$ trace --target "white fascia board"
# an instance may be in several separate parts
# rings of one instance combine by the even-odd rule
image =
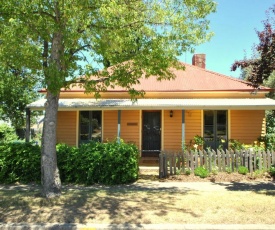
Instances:
[[[253,99],[247,98],[249,99],[137,99],[136,101],[132,101],[129,99],[62,99],[59,100],[59,111],[74,110],[119,110],[144,110],[142,109],[151,110],[149,109],[179,110],[183,109],[188,110],[198,110],[196,109],[205,110],[259,110],[275,110],[275,100],[267,98],[259,98]],[[27,108],[30,108],[32,110],[44,110],[44,105],[47,99],[41,99],[28,105]]]

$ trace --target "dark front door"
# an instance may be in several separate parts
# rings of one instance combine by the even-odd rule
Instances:
[[[161,148],[161,112],[159,111],[144,111],[143,114],[143,120],[142,141],[142,156],[145,157],[154,157],[158,156],[159,153]]]

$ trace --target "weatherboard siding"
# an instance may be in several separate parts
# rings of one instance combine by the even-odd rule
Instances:
[[[59,111],[57,117],[57,143],[65,143],[71,146],[73,146],[77,145],[76,141],[77,129],[77,111]]]
[[[185,113],[185,144],[187,147],[194,138],[194,136],[198,135],[201,136],[202,134],[202,111],[200,110],[187,110]]]
[[[140,121],[139,123],[140,117],[140,111],[138,110],[124,110],[122,111],[121,112],[121,138],[127,143],[132,143],[136,145],[138,147],[140,146],[139,137],[140,137],[139,133],[140,127]]]
[[[161,140],[164,142],[163,145],[164,150],[177,150],[177,151],[181,149],[182,135],[182,128],[181,124],[182,118],[182,110],[173,110],[173,117],[170,117],[170,110],[165,110],[164,113],[164,118],[163,116],[164,121],[163,136],[164,140]]]
[[[266,133],[265,122],[265,111],[260,111],[256,110],[254,111],[249,110],[243,111],[237,110],[233,110],[229,113],[231,114],[230,120],[231,118],[231,139],[235,139],[240,141],[241,143],[248,144],[253,144],[254,141],[257,141],[258,138]]]
[[[112,141],[117,137],[118,119],[118,111],[116,110],[112,111],[103,111],[104,115],[103,118],[103,134],[104,142],[108,141]]]

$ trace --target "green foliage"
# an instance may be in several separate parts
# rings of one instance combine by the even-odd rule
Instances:
[[[195,135],[193,139],[191,140],[190,141],[188,146],[184,145],[184,147],[185,149],[183,150],[202,150],[204,145],[205,141],[203,137],[199,135]]]
[[[138,161],[139,153],[137,147],[132,144],[126,144],[122,140],[120,144],[113,142],[104,143],[96,142],[90,142],[90,143],[81,145],[79,149],[75,147],[70,147],[64,144],[57,145],[57,154],[61,180],[68,183],[92,184],[96,183],[105,184],[120,184],[134,182],[138,177]]]
[[[203,167],[201,166],[199,167],[197,167],[194,171],[195,176],[199,176],[201,178],[205,178],[209,176],[209,171]]]
[[[226,167],[225,170],[228,174],[232,173],[232,168],[230,167]]]
[[[240,166],[238,169],[238,173],[244,175],[246,175],[248,172],[248,168],[244,166]]]
[[[265,148],[269,150],[275,150],[275,111],[266,111],[266,135],[263,137],[261,137],[261,142],[262,140],[265,144]]]
[[[113,85],[120,85],[134,95],[138,92],[133,89],[131,85],[136,84],[144,72],[147,76],[155,75],[159,79],[166,78],[171,79],[173,75],[169,67],[178,67],[177,58],[188,50],[193,51],[195,46],[209,40],[213,34],[209,32],[209,21],[206,16],[216,11],[216,3],[212,0],[172,1],[155,0],[147,1],[130,1],[126,4],[118,0],[108,1],[95,0],[91,2],[82,0],[52,1],[43,4],[38,0],[29,1],[25,0],[12,0],[0,3],[0,41],[0,61],[8,67],[11,62],[14,69],[25,70],[32,74],[36,74],[42,77],[37,80],[56,96],[62,87],[67,87],[78,79],[79,75],[101,74],[107,78],[98,85],[98,81],[92,80],[88,77],[81,79],[86,91],[97,94],[108,86]],[[107,65],[115,65],[112,71],[112,76],[106,71],[98,72],[98,66]],[[133,61],[130,63],[119,64],[129,60]]]
[[[269,170],[269,174],[273,177],[275,177],[275,165],[272,165]]]
[[[202,146],[204,145],[205,141],[203,137],[198,135],[196,135],[195,137],[194,135],[194,140],[195,144]]]
[[[137,147],[134,145],[121,142],[120,144],[113,142],[108,143],[90,142],[91,143],[81,145],[80,148],[70,147],[64,144],[57,144],[58,162],[60,172],[61,180],[68,183],[91,184],[97,183],[104,184],[120,184],[134,182],[138,177],[138,161],[139,153]],[[32,143],[23,143],[0,143],[0,183],[6,183],[23,182],[21,183],[37,182],[41,180],[40,160],[41,150],[39,146]]]
[[[237,61],[232,65],[231,70],[235,70],[239,67],[243,69],[249,67],[248,76],[246,77],[250,84],[255,88],[259,88],[264,82],[264,81],[268,81],[269,78],[272,74],[275,69],[274,67],[275,57],[275,51],[274,47],[275,43],[274,36],[275,32],[274,31],[274,20],[275,6],[273,5],[267,13],[267,20],[263,21],[263,27],[264,27],[262,31],[256,31],[257,35],[259,39],[259,43],[254,46],[254,54],[255,58],[248,59]]]
[[[264,81],[264,85],[271,88],[275,88],[275,71],[273,71],[267,80]],[[267,94],[267,97],[275,99],[275,92],[273,91],[271,91],[271,92]],[[267,111],[267,113],[273,112],[271,111]],[[272,127],[275,129],[275,126]],[[274,110],[273,113],[274,115]],[[267,131],[268,133],[268,130]]]
[[[259,178],[263,176],[264,172],[265,171],[261,170],[258,169],[256,170],[252,173],[251,177],[257,179],[255,178]]]
[[[267,134],[270,134],[275,133],[275,112],[274,110],[272,111],[266,111],[266,130]],[[274,87],[275,89],[275,86]]]
[[[218,167],[216,166],[214,167],[212,167],[212,171],[210,172],[214,175],[217,175],[219,171]]]
[[[184,175],[185,174],[186,175],[190,175],[191,173],[191,169],[187,168],[186,167]]]
[[[178,175],[182,174],[182,170],[181,169],[177,169],[176,171],[176,175]]]
[[[5,124],[1,124],[0,127],[0,142],[6,142],[4,143],[9,142],[16,141],[18,138],[14,129],[15,128],[8,126],[10,125]]]
[[[85,152],[82,157],[81,159],[79,156],[79,149],[75,147],[71,147],[65,144],[57,144],[56,148],[57,150],[57,159],[60,176],[61,181],[66,182],[77,183],[81,183],[83,178],[84,176],[85,178],[85,173],[81,174],[82,171],[85,170],[86,164],[82,165],[83,162],[86,158]]]
[[[230,139],[229,142],[229,146],[232,150],[236,151],[234,150],[239,150],[243,149],[243,146],[238,140],[234,139]]]
[[[30,73],[26,73],[26,71],[21,71],[8,68],[2,68],[0,63],[0,119],[6,121],[10,121],[12,126],[15,128],[20,128],[25,127],[25,109],[27,105],[33,101],[38,98],[38,94],[35,89],[36,80]],[[34,117],[35,112],[33,112],[31,117]]]
[[[145,77],[156,76],[158,80],[175,78],[171,67],[184,70],[184,66],[176,59],[187,51],[193,51],[195,46],[209,40],[213,34],[209,32],[209,21],[206,16],[216,11],[216,3],[212,0],[172,1],[157,0],[145,1],[125,1],[116,0],[108,1],[96,0],[92,1],[82,0],[53,1],[27,0],[10,0],[0,2],[0,63],[5,67],[12,65],[13,69],[26,70],[35,76],[39,76],[38,80],[40,84],[47,89],[47,106],[45,106],[45,118],[43,133],[43,144],[46,148],[42,148],[42,170],[52,174],[52,178],[59,176],[55,169],[56,165],[55,158],[56,154],[55,150],[56,140],[54,133],[48,126],[57,123],[55,115],[58,109],[58,96],[62,88],[69,88],[76,84],[82,85],[87,93],[93,93],[96,98],[109,87],[119,86],[127,90],[132,98],[144,94],[144,92],[135,90],[132,86],[139,83],[139,79],[145,74]],[[43,183],[46,196],[60,195],[60,190],[56,188],[61,186],[55,184],[57,180],[53,180],[49,183]],[[98,67],[103,65],[106,60],[113,65],[112,69],[104,69],[98,72]],[[53,149],[45,154],[44,150],[48,148]],[[117,176],[111,175],[112,180],[117,180]],[[55,195],[48,191],[57,191]],[[99,159],[104,157],[99,155]]]
[[[32,182],[37,182],[41,180],[40,171],[40,147],[31,143],[27,143],[21,142],[23,143],[0,143],[0,183],[8,183],[21,182],[25,183]]]

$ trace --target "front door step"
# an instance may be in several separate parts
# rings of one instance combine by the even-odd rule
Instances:
[[[158,166],[159,164],[159,158],[157,157],[141,157],[139,161],[139,165],[142,166]]]

